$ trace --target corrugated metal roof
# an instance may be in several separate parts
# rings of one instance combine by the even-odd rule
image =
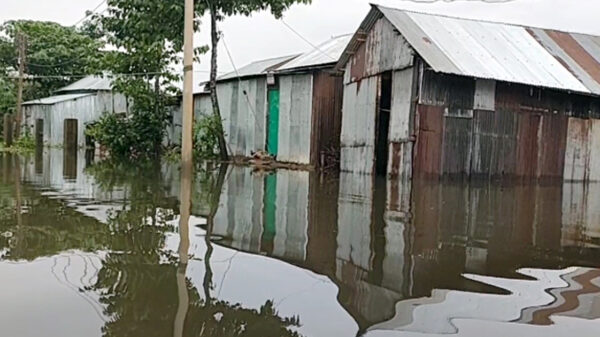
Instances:
[[[253,62],[248,65],[238,69],[237,70],[218,77],[218,81],[222,81],[232,79],[266,74],[267,72],[275,69],[299,56],[299,54],[287,56],[267,59]]]
[[[93,76],[88,76],[63,88],[59,89],[56,93],[61,93],[81,91],[108,91],[112,90],[112,82],[109,78],[105,77]]]
[[[361,26],[338,63],[337,69],[341,70],[349,58],[354,48],[361,44],[355,42],[371,29],[376,19],[383,15],[392,23],[421,57],[437,72],[510,82],[590,94],[600,95],[600,37],[506,24],[457,18],[431,14],[419,13],[373,5],[373,9]]]
[[[68,94],[53,96],[45,98],[24,102],[23,105],[52,105],[58,103],[80,98],[95,95],[91,93],[79,93],[77,94]]]
[[[276,70],[279,71],[287,71],[295,69],[305,68],[337,63],[344,50],[350,41],[353,35],[350,34],[334,37],[309,51],[301,55]]]

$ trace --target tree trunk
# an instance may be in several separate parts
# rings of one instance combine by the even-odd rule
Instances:
[[[217,14],[215,6],[211,4],[210,6],[211,26],[211,54],[210,87],[212,105],[214,115],[218,117],[219,121],[220,130],[218,130],[220,159],[226,162],[229,158],[225,137],[223,123],[221,116],[217,92],[217,50],[219,38],[219,34],[217,26]]]

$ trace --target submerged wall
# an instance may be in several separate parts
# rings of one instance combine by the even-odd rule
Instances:
[[[594,119],[600,115],[600,101],[591,97],[585,97],[521,85],[438,74],[431,71],[425,71],[420,89],[417,111],[417,121],[418,129],[414,163],[415,174],[423,176],[439,176],[444,175],[487,178],[514,177],[537,179],[561,179],[570,181],[600,180],[600,153],[594,145],[600,141],[600,124]]]
[[[379,132],[378,119],[381,107],[382,74],[390,72],[392,79],[392,92],[390,114],[390,130],[388,138],[388,172],[392,175],[410,175],[410,161],[405,160],[412,154],[410,117],[414,74],[414,55],[412,49],[387,19],[381,18],[365,38],[364,42],[346,65],[344,79],[344,92],[341,140],[341,171],[368,174],[374,173],[376,160],[376,140]]]
[[[82,147],[86,146],[85,139],[85,129],[88,124],[98,120],[105,113],[125,113],[127,110],[127,101],[124,95],[107,92],[101,92],[76,99],[61,102],[50,105],[27,105],[23,107],[25,124],[35,136],[38,133],[36,121],[43,120],[43,141],[45,146],[60,146],[64,144],[65,120],[69,119],[73,119],[77,120],[77,146]]]

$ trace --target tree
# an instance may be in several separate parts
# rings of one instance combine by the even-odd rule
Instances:
[[[221,35],[218,29],[218,22],[229,16],[236,15],[243,15],[248,16],[257,11],[270,9],[272,13],[276,18],[280,18],[285,10],[295,3],[311,3],[311,0],[199,0],[204,9],[210,16],[211,20],[211,63],[210,80],[209,84],[214,114],[218,120],[222,120],[219,106],[216,83],[218,70],[217,59],[218,55],[217,50],[218,43]],[[221,122],[219,133],[219,145],[221,160],[228,160],[228,154],[223,127]]]
[[[123,120],[107,117],[100,122],[94,133],[99,137],[107,135],[107,145],[115,154],[123,156],[156,156],[159,152],[169,120],[168,106],[175,103],[175,97],[180,91],[172,84],[182,79],[173,67],[181,63],[180,54],[183,48],[184,2],[180,0],[108,0],[108,9],[105,14],[94,16],[84,29],[94,35],[104,36],[108,44],[116,48],[104,58],[104,68],[115,74],[128,74],[116,75],[115,86],[116,90],[133,99],[133,111],[129,119]],[[204,48],[197,48],[196,54],[203,52]],[[119,151],[111,145],[113,140],[118,147]],[[116,129],[119,133],[110,135]]]
[[[30,21],[20,20],[22,21],[9,21],[0,26],[0,35],[4,35],[0,40],[0,74],[4,70],[5,74],[18,69],[18,52],[15,46],[15,38],[19,32],[27,37],[27,66],[26,73],[29,77],[23,99],[28,100],[52,95],[56,90],[67,85],[84,74],[95,73],[99,71],[102,51],[104,44],[99,38],[91,36],[73,27],[66,27],[52,22]]]

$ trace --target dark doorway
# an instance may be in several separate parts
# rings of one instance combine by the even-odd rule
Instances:
[[[376,141],[375,145],[376,167],[376,171],[377,175],[386,175],[388,165],[389,147],[388,138],[389,140],[390,115],[392,96],[392,72],[386,72],[381,75],[380,95],[379,100],[379,106],[377,118]]]
[[[77,149],[78,143],[78,119],[64,119],[64,149],[69,150]]]
[[[74,180],[77,178],[78,144],[78,119],[64,119],[64,140],[63,163],[63,176],[68,180]]]
[[[42,119],[37,119],[35,123],[35,134],[36,148],[42,148],[44,144],[43,145],[44,139],[44,120]]]

